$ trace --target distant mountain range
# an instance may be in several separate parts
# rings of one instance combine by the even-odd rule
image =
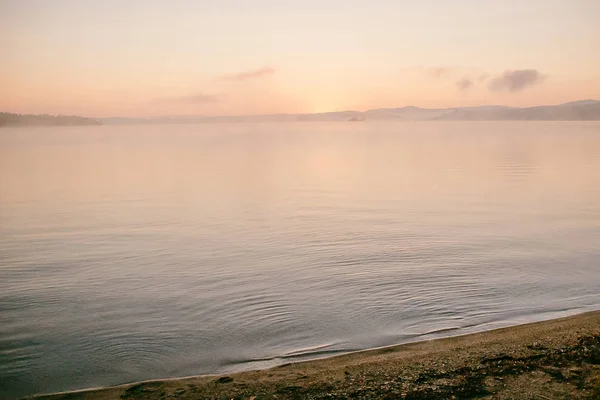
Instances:
[[[576,121],[600,121],[600,100],[583,100],[558,105],[529,107],[525,108],[501,106],[460,107],[456,108],[430,109],[411,106],[396,108],[383,108],[364,111],[346,111],[305,114],[275,114],[240,116],[171,116],[144,118],[126,118],[122,117],[106,118],[91,118],[76,116],[61,116],[0,113],[0,126],[45,126],[141,124],[181,124],[223,122],[294,122],[317,121],[344,121],[355,122],[385,120],[410,121],[551,121],[567,120]]]
[[[292,122],[315,121],[349,121],[353,122],[375,120],[432,121],[517,121],[600,120],[600,100],[583,100],[552,106],[540,106],[523,108],[502,106],[489,106],[436,109],[429,109],[410,106],[398,108],[386,108],[374,109],[362,112],[358,111],[346,111],[308,114],[278,114],[239,116],[171,116],[147,118],[103,118],[99,120],[105,124],[170,124],[220,122]]]

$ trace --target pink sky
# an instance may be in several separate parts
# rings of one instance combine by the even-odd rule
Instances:
[[[600,97],[600,0],[540,0],[518,1],[441,0],[321,1],[286,2],[271,0],[241,1],[142,0],[100,2],[81,0],[0,0],[0,46],[3,50],[3,61],[0,67],[0,111],[28,113],[58,113],[97,116],[212,115],[315,112],[400,106],[445,107],[491,104],[529,106]]]

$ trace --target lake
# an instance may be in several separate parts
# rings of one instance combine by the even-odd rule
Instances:
[[[0,397],[9,399],[31,394],[111,385],[140,380],[252,369],[369,348],[479,331],[600,309],[600,122],[369,122],[350,123],[285,123],[119,126],[0,129]]]

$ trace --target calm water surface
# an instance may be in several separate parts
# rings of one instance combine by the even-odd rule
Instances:
[[[0,137],[0,397],[12,398],[29,394],[117,384],[137,380],[261,368],[297,360],[549,318],[600,308],[600,124],[567,122],[389,123],[351,123],[227,124],[1,129]]]

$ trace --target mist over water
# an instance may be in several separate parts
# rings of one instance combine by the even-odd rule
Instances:
[[[1,129],[0,134],[0,397],[13,398],[29,394],[117,384],[139,380],[260,368],[297,360],[556,317],[600,308],[600,122],[389,122],[341,123],[220,124]]]

